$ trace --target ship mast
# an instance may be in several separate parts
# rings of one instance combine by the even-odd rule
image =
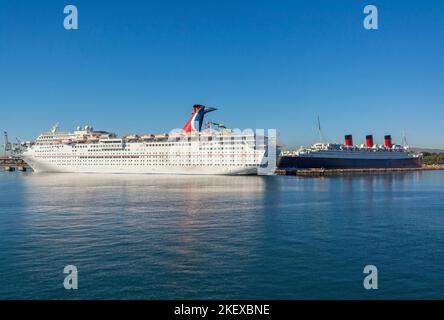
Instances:
[[[409,147],[407,139],[406,132],[407,131],[403,130],[402,139],[402,143],[404,147]]]
[[[317,126],[319,137],[321,143],[325,143],[325,139],[321,126],[320,118],[318,114],[317,119]]]
[[[58,122],[52,127],[51,132],[52,133],[54,133],[52,134],[56,133],[59,127],[59,122]]]

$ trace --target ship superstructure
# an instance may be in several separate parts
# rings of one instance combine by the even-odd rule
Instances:
[[[210,127],[202,130],[204,117],[207,113],[216,110],[202,105],[194,105],[190,119],[181,130],[177,130],[169,133],[153,134],[134,134],[121,137],[106,131],[95,131],[92,127],[88,126],[82,128],[78,127],[73,133],[65,132],[59,132],[56,125],[50,132],[42,134],[36,139],[35,144],[24,152],[23,157],[28,164],[37,172],[70,172],[93,173],[141,173],[176,174],[257,174],[259,166],[264,165],[267,148],[267,137],[257,135],[252,131],[245,132],[233,131],[228,129],[218,130]]]
[[[422,164],[422,155],[411,152],[408,146],[397,145],[392,143],[392,139],[390,135],[386,135],[384,141],[384,145],[375,145],[371,134],[366,136],[366,143],[358,146],[353,145],[353,135],[345,135],[345,144],[325,143],[317,143],[307,148],[301,148],[295,151],[285,152],[282,155],[279,164],[279,168],[315,168],[336,169],[359,168],[409,168],[420,167]]]

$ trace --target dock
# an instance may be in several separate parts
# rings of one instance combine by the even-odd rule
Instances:
[[[20,171],[24,172],[30,169],[29,165],[22,159],[21,158],[1,157],[0,158],[0,168],[3,168],[4,171],[9,171],[7,172],[16,171]]]
[[[276,169],[275,172],[276,175],[290,175],[308,177],[338,176],[344,175],[357,174],[377,174],[384,173],[407,172],[429,171],[432,170],[444,170],[444,165],[427,165],[417,168],[380,168],[346,169],[324,169],[320,168],[304,169],[297,169],[293,168],[283,169]]]

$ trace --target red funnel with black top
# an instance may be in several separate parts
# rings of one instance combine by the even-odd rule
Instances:
[[[392,143],[392,139],[391,135],[386,135],[384,138],[384,146],[387,148],[391,149],[393,145]]]
[[[345,145],[348,146],[353,146],[353,139],[352,135],[345,135]]]
[[[368,148],[372,148],[374,146],[373,137],[372,135],[367,135],[366,138],[366,147]]]

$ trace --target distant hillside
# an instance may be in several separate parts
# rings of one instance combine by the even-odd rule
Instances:
[[[416,152],[420,152],[424,153],[422,152],[433,153],[444,153],[444,150],[442,149],[434,149],[426,148],[412,147],[411,149],[415,151]]]
[[[437,165],[441,166],[444,165],[444,153],[433,153],[435,154],[424,153],[423,163],[426,165]]]

